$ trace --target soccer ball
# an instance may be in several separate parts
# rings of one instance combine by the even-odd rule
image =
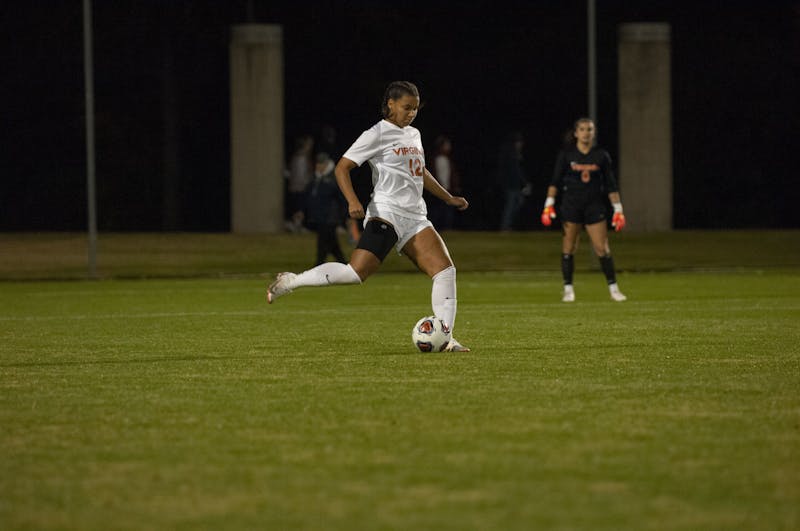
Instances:
[[[412,340],[416,348],[422,352],[440,352],[444,350],[448,344],[451,338],[451,333],[449,327],[440,319],[433,316],[427,316],[422,318],[417,322],[412,330]]]

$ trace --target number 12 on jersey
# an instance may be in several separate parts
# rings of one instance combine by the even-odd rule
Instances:
[[[423,166],[422,161],[418,158],[409,158],[409,169],[412,176],[423,176]]]

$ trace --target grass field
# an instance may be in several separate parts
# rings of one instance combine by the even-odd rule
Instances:
[[[459,271],[459,309],[455,336],[474,351],[458,354],[415,354],[409,336],[414,321],[429,312],[430,281],[396,256],[366,285],[300,290],[268,307],[263,298],[264,278],[278,270],[304,268],[312,254],[310,237],[205,235],[102,235],[99,282],[70,280],[85,276],[85,239],[72,235],[0,235],[0,364],[0,529],[498,529],[617,529],[792,530],[800,527],[800,232],[684,233],[622,236],[612,241],[627,302],[613,304],[589,256],[578,259],[576,304],[560,304],[557,234],[447,234]]]

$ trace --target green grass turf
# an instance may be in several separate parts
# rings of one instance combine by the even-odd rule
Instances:
[[[250,251],[217,235],[205,236],[219,244],[211,250],[164,249],[167,258],[128,267],[117,253],[112,271],[116,276],[174,276],[183,253],[187,279],[1,282],[0,292],[0,529],[798,529],[800,524],[800,284],[795,233],[755,235],[751,239],[778,241],[783,252],[737,259],[745,235],[724,236],[715,250],[710,237],[677,234],[686,262],[669,272],[673,254],[618,238],[612,242],[620,262],[629,262],[618,280],[630,300],[623,304],[609,302],[602,276],[581,259],[576,277],[577,303],[558,303],[560,278],[556,270],[519,270],[512,246],[520,236],[476,237],[475,242],[494,246],[496,271],[481,271],[485,255],[469,243],[469,235],[453,234],[459,270],[459,310],[455,336],[475,350],[466,354],[419,354],[410,345],[410,327],[429,310],[430,281],[420,274],[402,274],[405,264],[397,257],[365,285],[301,290],[268,307],[258,273],[273,269],[269,257],[232,279]],[[221,246],[239,258],[208,266]],[[298,245],[294,255],[283,249],[288,262],[302,262],[309,249]],[[144,250],[157,246],[140,236]]]

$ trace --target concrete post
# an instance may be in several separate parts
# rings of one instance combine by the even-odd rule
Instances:
[[[620,24],[618,39],[619,157],[619,177],[621,194],[629,229],[636,231],[663,231],[672,229],[673,187],[672,162],[670,27],[667,23]]]
[[[231,231],[236,232],[278,232],[283,229],[284,167],[283,61],[282,38],[282,27],[277,25],[246,24],[233,27],[230,48],[231,161]]]

